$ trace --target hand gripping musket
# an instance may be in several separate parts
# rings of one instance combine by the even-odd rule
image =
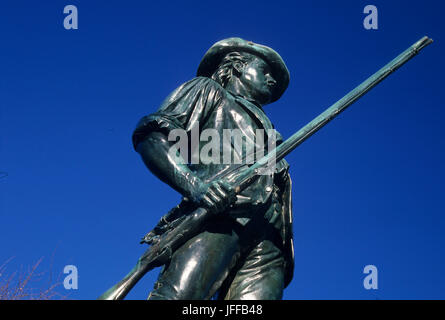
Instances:
[[[237,193],[246,188],[257,175],[260,170],[265,168],[273,158],[277,163],[308,138],[333,119],[362,96],[413,57],[423,48],[432,43],[431,39],[425,36],[354,89],[285,141],[254,164],[242,170],[230,182]],[[204,223],[212,214],[204,208],[199,208],[179,219],[175,226],[159,236],[139,259],[135,267],[119,282],[98,298],[102,300],[119,300],[124,298],[137,282],[149,271],[168,262],[173,252],[187,241],[200,232]]]

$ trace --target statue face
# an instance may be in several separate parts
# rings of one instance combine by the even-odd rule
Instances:
[[[271,100],[273,91],[276,84],[276,80],[272,76],[270,68],[268,64],[262,59],[256,56],[254,59],[244,66],[239,79],[249,94],[250,98],[258,102],[262,105],[268,104]]]

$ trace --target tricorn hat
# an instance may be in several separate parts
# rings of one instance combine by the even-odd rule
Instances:
[[[271,48],[235,37],[231,38],[228,38],[215,43],[206,53],[202,59],[198,68],[197,76],[211,77],[218,67],[223,59],[228,53],[235,52],[247,52],[262,58],[271,68],[272,75],[277,82],[273,94],[272,101],[275,101],[279,99],[286,89],[289,83],[289,72],[283,60],[279,54]]]

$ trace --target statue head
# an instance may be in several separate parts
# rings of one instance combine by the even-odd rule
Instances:
[[[278,100],[287,88],[289,81],[289,72],[282,58],[271,48],[238,38],[230,38],[215,43],[208,51],[203,58],[198,69],[197,75],[209,77],[220,83],[225,88],[235,94],[239,94],[247,99],[252,100],[262,105]]]

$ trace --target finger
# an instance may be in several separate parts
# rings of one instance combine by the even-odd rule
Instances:
[[[229,201],[229,204],[236,202],[237,199],[235,190],[228,182],[222,181],[220,185],[223,189],[224,188],[226,195],[227,193],[226,197]]]
[[[234,202],[234,198],[236,201],[236,195],[233,193],[229,193],[226,191],[220,186],[219,186],[213,190],[218,193],[219,197],[221,198],[222,210],[226,209],[228,206]]]
[[[223,181],[220,181],[219,185],[226,191],[230,194],[230,193],[234,192],[234,188],[226,181],[222,180]]]
[[[205,194],[202,198],[202,199],[201,203],[207,208],[211,210],[214,210],[215,208],[215,203],[206,195]]]
[[[218,211],[218,212],[224,209],[222,198],[219,196],[217,191],[215,191],[215,189],[213,186],[209,188],[206,194],[213,202],[215,205]]]
[[[221,185],[217,184],[212,189],[221,199],[225,199],[229,197],[230,195],[230,193],[225,190]]]

